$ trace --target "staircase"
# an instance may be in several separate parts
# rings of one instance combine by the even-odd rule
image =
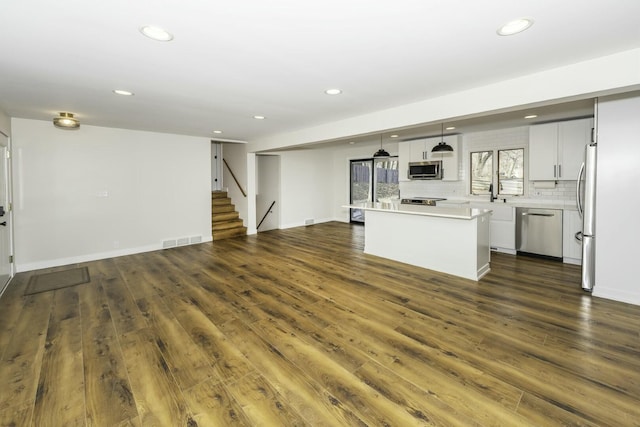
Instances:
[[[246,235],[247,228],[243,226],[243,221],[239,217],[239,213],[235,211],[235,207],[228,196],[226,191],[212,191],[212,235],[214,241],[244,235]]]

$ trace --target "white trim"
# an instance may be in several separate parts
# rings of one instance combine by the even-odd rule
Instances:
[[[631,292],[621,291],[617,289],[604,287],[600,285],[596,284],[593,291],[593,296],[612,300],[636,305],[640,305],[640,293],[636,292]]]
[[[105,252],[83,255],[72,257],[54,259],[22,264],[15,262],[16,272],[22,272],[54,267],[87,262],[141,253],[154,251],[163,250],[162,243],[150,245]],[[184,245],[181,246],[195,245],[210,242],[212,241],[212,236],[203,237],[203,242]]]
[[[285,229],[299,227],[311,226],[317,224],[334,221],[336,220],[332,218],[328,218],[318,219],[314,218],[314,223],[312,224],[305,224],[305,222],[304,221],[286,224],[282,224],[279,229]]]

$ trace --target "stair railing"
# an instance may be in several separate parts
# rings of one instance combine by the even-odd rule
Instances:
[[[227,168],[238,187],[244,197],[248,197],[246,193],[239,182],[234,173],[227,162],[226,159],[223,158],[223,162],[224,164]]]
[[[268,215],[270,212],[271,214],[271,209],[272,209],[276,202],[277,201],[273,201],[259,223],[256,228],[256,231],[260,227]]]

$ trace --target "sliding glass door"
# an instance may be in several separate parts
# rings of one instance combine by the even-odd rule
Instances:
[[[398,171],[398,157],[389,157],[387,158],[380,158],[352,160],[350,166],[350,203],[359,203],[375,201],[390,201],[399,198]],[[364,223],[364,211],[360,209],[351,209],[350,216],[350,221],[357,223]]]

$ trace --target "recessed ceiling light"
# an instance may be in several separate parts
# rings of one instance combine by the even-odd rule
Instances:
[[[355,143],[355,141],[349,141],[350,146],[351,145],[354,145]]]
[[[147,37],[157,41],[169,41],[173,40],[173,35],[167,31],[161,28],[153,26],[144,26],[140,28],[140,32]]]
[[[264,120],[266,117],[265,116],[255,115],[254,114],[253,118],[259,120]]]
[[[329,89],[325,90],[325,93],[329,95],[337,95],[342,93],[342,90],[335,88],[333,89]]]
[[[537,115],[534,114],[530,115],[524,116],[525,119],[532,119],[538,117]]]
[[[457,128],[454,126],[450,126],[445,128],[447,130],[453,130]]]
[[[508,22],[500,27],[497,31],[497,34],[503,36],[513,35],[521,32],[527,29],[532,26],[534,22],[533,19],[527,18],[519,18]]]
[[[391,137],[389,138],[396,138],[400,135],[394,134],[389,136]]]
[[[118,95],[127,96],[133,96],[134,94],[133,92],[125,90],[115,89],[117,90],[113,90],[113,93]]]
[[[216,134],[221,134],[224,132],[220,130],[214,130],[213,133]]]

